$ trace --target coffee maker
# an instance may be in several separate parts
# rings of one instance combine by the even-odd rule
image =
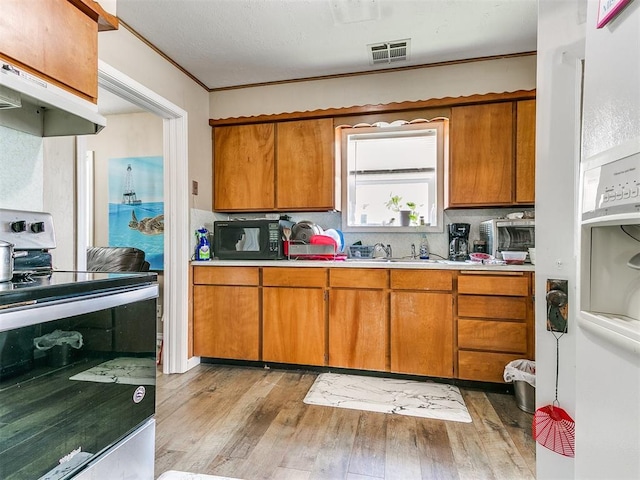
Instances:
[[[464,223],[453,223],[448,225],[449,233],[449,260],[454,261],[463,261],[468,260],[470,224]]]

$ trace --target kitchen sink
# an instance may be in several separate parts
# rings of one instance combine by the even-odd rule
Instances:
[[[347,261],[352,262],[364,262],[387,263],[408,263],[427,264],[440,263],[440,260],[426,259],[416,259],[409,257],[393,257],[389,258],[385,257],[380,257],[376,258],[348,258]]]

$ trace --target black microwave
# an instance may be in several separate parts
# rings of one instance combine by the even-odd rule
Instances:
[[[283,227],[292,227],[293,223],[285,220],[258,219],[246,220],[214,221],[213,257],[223,260],[276,260],[285,258],[283,235]]]

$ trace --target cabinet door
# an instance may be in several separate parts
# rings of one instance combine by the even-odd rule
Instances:
[[[51,81],[68,90],[72,91],[86,99],[96,103],[98,86],[98,23],[68,0],[40,0],[33,2],[14,0],[2,2],[2,17],[0,31],[0,57]]]
[[[263,360],[281,363],[288,363],[306,365],[325,365],[325,309],[324,290],[319,288],[303,288],[263,287]]]
[[[536,104],[535,100],[525,100],[517,102],[516,125],[516,180],[515,203],[522,204],[529,204],[533,205],[535,202],[535,145],[536,123]]]
[[[391,293],[391,372],[446,377],[453,377],[453,340],[452,295],[448,293],[442,293],[395,291]]]
[[[343,289],[331,289],[329,303],[329,366],[384,371],[386,367],[388,328],[387,323],[388,314],[387,299],[387,293],[383,290]]]
[[[275,128],[274,124],[240,125],[239,126],[217,127],[213,130],[214,153],[213,158],[214,182],[214,210],[225,211],[257,211],[275,208],[274,167],[275,162],[274,149]]]
[[[336,183],[339,179],[340,172],[336,168],[334,158],[334,132],[332,119],[318,119],[277,123],[277,175],[276,207],[280,210],[296,209],[301,210],[331,209],[338,208],[336,201]]]
[[[194,354],[198,356],[247,360],[259,360],[259,287],[225,286],[212,286],[194,285],[193,290],[193,296]]]
[[[510,205],[513,201],[513,177],[514,173],[513,136],[513,102],[496,103],[456,107],[452,108],[450,127],[449,206]]]

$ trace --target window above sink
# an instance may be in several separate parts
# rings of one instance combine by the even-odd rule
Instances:
[[[343,189],[342,194],[343,230],[350,232],[443,232],[444,166],[448,128],[448,121],[445,117],[431,120],[400,121],[342,128],[341,132],[342,178]]]

